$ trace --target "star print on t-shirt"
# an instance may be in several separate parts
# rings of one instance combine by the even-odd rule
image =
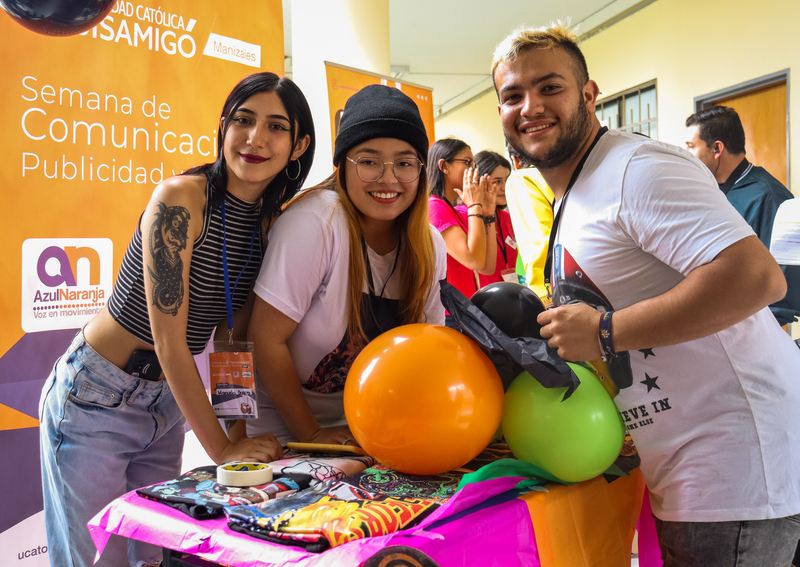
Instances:
[[[645,372],[646,379],[639,383],[647,385],[647,390],[648,394],[653,388],[661,390],[660,388],[656,383],[658,376],[651,377]]]
[[[653,352],[653,349],[640,349],[639,352],[643,354],[645,359],[645,360],[650,356],[655,356]]]

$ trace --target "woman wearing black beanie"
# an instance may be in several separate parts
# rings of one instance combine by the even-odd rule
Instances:
[[[416,104],[398,89],[372,84],[352,96],[345,106],[334,148],[335,172],[321,184],[302,193],[289,206],[270,232],[270,245],[255,286],[256,300],[248,332],[255,345],[255,360],[260,379],[258,396],[259,418],[247,421],[248,436],[270,431],[282,443],[290,441],[345,444],[353,441],[344,416],[343,387],[349,368],[361,349],[379,334],[400,325],[420,322],[444,324],[444,310],[439,299],[439,281],[445,278],[446,248],[440,235],[428,225],[426,164],[428,141]]]

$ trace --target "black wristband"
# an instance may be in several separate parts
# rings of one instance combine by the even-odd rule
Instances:
[[[609,356],[613,357],[617,354],[613,347],[613,343],[611,333],[611,322],[614,311],[609,311],[602,314],[599,325],[599,338],[604,357]]]

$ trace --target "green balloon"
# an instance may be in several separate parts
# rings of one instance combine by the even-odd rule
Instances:
[[[613,400],[592,371],[580,365],[569,363],[581,383],[567,400],[562,401],[566,388],[545,388],[527,372],[523,372],[513,381],[505,395],[502,427],[509,447],[518,459],[527,461],[568,482],[579,482],[601,475],[617,458],[624,442],[625,426]]]

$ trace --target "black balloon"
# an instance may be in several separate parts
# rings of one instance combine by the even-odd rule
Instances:
[[[541,339],[540,331],[541,327],[537,322],[537,315],[545,310],[543,303],[535,293],[527,287],[516,283],[503,281],[486,285],[475,293],[470,300],[477,307],[502,331],[511,338],[528,337]]]
[[[0,0],[0,7],[12,17],[17,23],[34,32],[45,35],[56,36],[67,36],[82,33],[94,27],[112,10],[116,0]]]

